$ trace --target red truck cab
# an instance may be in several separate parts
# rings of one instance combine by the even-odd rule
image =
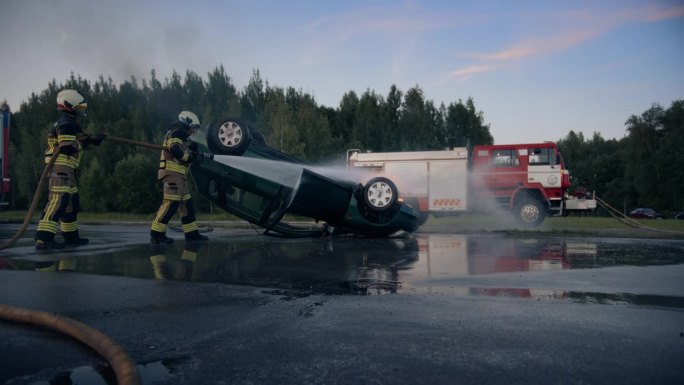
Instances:
[[[471,162],[471,188],[470,195],[475,205],[480,200],[480,207],[484,198],[490,203],[492,198],[502,207],[512,210],[517,219],[527,224],[535,225],[541,223],[547,214],[562,210],[562,202],[567,189],[570,185],[569,174],[564,165],[556,144],[552,142],[503,145],[482,145],[473,147]]]

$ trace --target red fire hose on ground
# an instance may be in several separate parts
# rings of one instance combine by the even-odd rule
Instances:
[[[116,374],[118,385],[139,385],[141,381],[135,365],[123,348],[104,334],[89,326],[64,316],[50,314],[46,312],[14,307],[0,304],[0,319],[30,324],[36,326],[43,327],[67,334],[92,348],[107,360]],[[45,167],[41,176],[29,210],[22,225],[13,238],[0,245],[0,250],[12,247],[23,234],[27,228],[36,209],[45,182],[59,153],[59,149],[56,149]],[[106,139],[115,142],[158,150],[165,149],[162,146],[108,135]]]
[[[0,319],[28,324],[46,328],[69,335],[90,347],[106,359],[115,373],[118,385],[140,385],[141,381],[136,366],[124,349],[110,338],[90,326],[66,317],[45,312],[14,307],[0,304]],[[57,148],[42,172],[33,201],[22,225],[12,239],[0,245],[0,250],[13,246],[26,230],[36,209],[45,182],[59,153]],[[134,141],[123,138],[107,137],[108,140],[155,149],[161,149],[164,147],[146,143]]]
[[[64,333],[78,340],[92,348],[107,360],[114,371],[119,385],[140,385],[140,379],[135,365],[124,350],[110,338],[98,331],[80,322],[62,316],[50,314],[46,312],[14,307],[0,304],[0,318],[9,321],[24,323],[45,328]],[[7,242],[0,245],[0,250],[12,247],[23,234],[28,226],[37,206],[43,186],[59,153],[59,149],[56,149],[41,175],[33,201],[22,225],[13,238]]]
[[[41,192],[49,174],[59,153],[59,148],[56,148],[53,154],[43,171],[39,180],[34,197],[29,210],[20,228],[14,236],[8,241],[0,245],[0,250],[7,248],[12,247],[23,234],[27,228],[37,207],[37,204],[40,199]]]
[[[89,326],[69,318],[44,312],[9,306],[0,304],[0,318],[11,321],[25,323],[54,330],[69,335],[90,347],[107,360],[115,373],[119,385],[137,385],[142,384],[135,364],[122,347],[104,334]]]

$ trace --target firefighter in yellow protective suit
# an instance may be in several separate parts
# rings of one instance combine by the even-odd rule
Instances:
[[[194,267],[198,256],[198,252],[201,244],[197,242],[189,242],[185,244],[179,260],[173,258],[169,251],[176,251],[164,245],[152,245],[150,249],[150,260],[155,278],[161,280],[193,281],[194,275]]]
[[[187,147],[189,136],[200,127],[200,122],[197,116],[189,111],[183,111],[179,114],[178,121],[171,126],[164,139],[157,178],[163,182],[163,200],[151,225],[151,244],[172,244],[174,240],[166,236],[166,230],[169,222],[178,209],[180,213],[183,232],[187,241],[203,241],[209,238],[199,233],[193,205],[188,187],[187,178],[188,168],[191,162],[200,160],[207,155],[190,151]]]
[[[49,132],[47,147],[45,154],[45,162],[48,163],[56,149],[60,149],[49,177],[48,200],[38,224],[35,238],[37,250],[52,249],[61,249],[66,245],[77,246],[88,244],[88,239],[79,237],[77,218],[80,202],[76,178],[76,174],[82,158],[82,150],[89,145],[99,145],[106,136],[105,134],[85,134],[77,121],[77,117],[84,116],[87,105],[83,96],[73,89],[66,89],[59,92],[57,96],[57,108],[60,113],[58,119]],[[65,242],[61,243],[54,240],[59,225]]]

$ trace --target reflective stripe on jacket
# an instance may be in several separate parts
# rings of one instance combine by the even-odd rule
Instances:
[[[82,157],[82,145],[79,140],[83,138],[84,134],[80,126],[76,121],[74,117],[66,113],[62,113],[49,132],[47,139],[47,147],[44,154],[46,165],[52,156],[56,148],[60,147],[60,153],[55,161],[55,166],[64,166],[76,170],[80,165]],[[68,147],[71,151],[64,151]]]
[[[191,160],[191,153],[186,147],[186,143],[188,139],[188,132],[181,128],[172,128],[166,135],[163,142],[164,149],[161,151],[158,175],[158,179],[162,179],[165,175],[180,174],[184,177],[187,176],[188,166]]]

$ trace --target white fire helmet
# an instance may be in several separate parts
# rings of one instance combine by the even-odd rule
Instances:
[[[178,115],[178,120],[187,127],[195,129],[200,127],[200,121],[196,114],[192,112],[188,111],[183,111]]]
[[[59,92],[57,96],[57,109],[62,110],[68,112],[83,112],[87,109],[87,104],[84,97],[79,93],[75,90],[71,89],[66,89]]]

